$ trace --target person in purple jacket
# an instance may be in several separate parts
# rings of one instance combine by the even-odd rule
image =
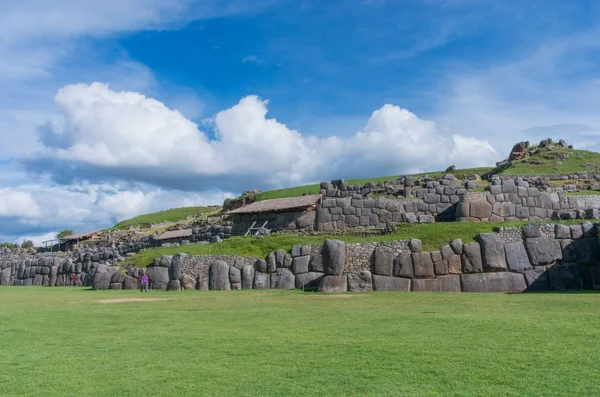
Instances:
[[[143,274],[141,279],[142,285],[140,292],[141,292],[145,291],[147,294],[148,290],[148,276],[145,274]]]

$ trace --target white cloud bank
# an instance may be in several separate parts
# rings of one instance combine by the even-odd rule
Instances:
[[[363,129],[346,138],[332,137],[321,139],[301,134],[273,118],[267,118],[267,102],[255,96],[244,97],[234,106],[218,113],[207,123],[213,128],[216,138],[212,140],[193,122],[156,100],[135,92],[115,92],[103,83],[68,85],[59,91],[54,99],[64,115],[64,124],[54,126],[54,144],[48,144],[38,158],[65,164],[90,178],[109,175],[113,178],[188,189],[190,184],[197,186],[192,190],[236,188],[238,192],[252,187],[271,188],[340,177],[392,175],[415,170],[434,170],[444,168],[452,163],[458,166],[492,165],[499,157],[489,142],[471,137],[444,134],[433,122],[422,120],[408,110],[389,104],[373,112]],[[251,187],[247,183],[260,184]]]

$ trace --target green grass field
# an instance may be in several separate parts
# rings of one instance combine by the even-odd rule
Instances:
[[[461,294],[383,293],[328,295],[292,291],[152,292],[142,298],[163,298],[169,300],[140,302],[98,303],[102,300],[140,298],[137,291],[90,291],[76,288],[2,287],[0,293],[0,395],[7,396],[238,396],[600,396],[600,370],[597,363],[600,352],[600,294]]]
[[[600,153],[582,150],[557,149],[550,151],[541,151],[537,154],[527,159],[526,162],[520,161],[515,162],[515,166],[503,172],[502,175],[549,175],[575,173],[583,171],[592,172],[600,170]],[[569,159],[555,160],[544,159],[544,156],[553,153],[565,153],[569,155]],[[528,161],[536,160],[542,162],[542,164],[530,164]],[[585,164],[590,164],[595,165],[595,168],[586,168],[582,166]]]
[[[188,217],[197,215],[210,213],[210,207],[183,207],[181,208],[170,209],[158,212],[141,215],[118,223],[112,229],[124,230],[130,227],[149,227],[150,225],[165,222],[174,222],[184,220]]]
[[[516,226],[521,227],[530,222],[441,222],[432,224],[401,224],[393,234],[381,235],[375,235],[367,237],[347,235],[330,235],[325,233],[312,236],[300,236],[289,234],[273,234],[260,239],[252,237],[233,237],[217,244],[194,244],[185,246],[162,248],[157,248],[141,251],[131,258],[127,258],[124,264],[132,264],[138,267],[145,267],[152,264],[153,259],[165,255],[173,255],[179,253],[186,253],[192,255],[236,255],[263,258],[278,249],[290,250],[294,245],[321,244],[327,239],[338,239],[349,243],[368,242],[380,242],[413,239],[420,239],[424,250],[437,250],[442,246],[455,239],[462,239],[464,243],[474,241],[478,234],[492,232],[501,226]],[[581,223],[580,219],[570,221],[553,221],[550,223],[574,224]]]

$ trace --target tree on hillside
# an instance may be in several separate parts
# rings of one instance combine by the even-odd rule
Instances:
[[[73,231],[67,229],[62,231],[57,234],[56,238],[59,239],[73,234]]]
[[[29,248],[33,248],[34,246],[34,244],[32,240],[26,240],[22,242],[21,247],[22,248],[26,249]]]
[[[11,249],[18,248],[18,244],[6,242],[2,242],[1,244],[0,242],[0,248],[9,248]]]

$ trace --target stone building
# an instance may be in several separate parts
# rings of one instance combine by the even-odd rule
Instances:
[[[228,212],[227,215],[232,216],[232,235],[240,235],[253,234],[257,232],[259,228],[264,228],[270,230],[270,232],[285,231],[314,231],[316,213],[315,210],[321,203],[323,199],[323,195],[310,195],[298,197],[273,199],[256,202]]]

